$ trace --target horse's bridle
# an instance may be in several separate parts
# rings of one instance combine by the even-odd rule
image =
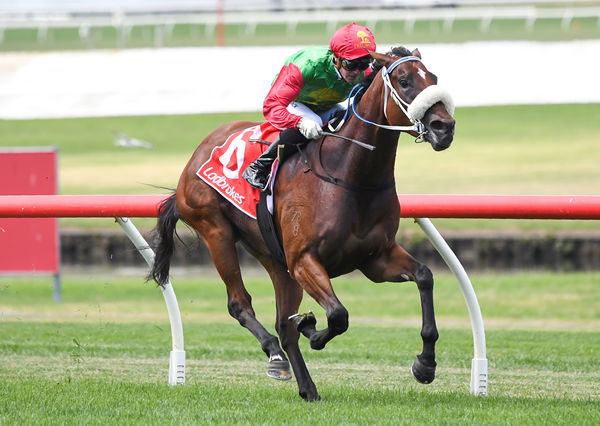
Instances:
[[[418,135],[415,142],[423,142],[423,136],[427,131],[421,120],[429,108],[437,102],[443,102],[450,115],[454,115],[454,104],[450,95],[448,92],[436,85],[430,85],[418,94],[411,103],[406,102],[398,93],[391,82],[389,76],[397,66],[405,62],[412,61],[422,62],[420,58],[415,56],[406,56],[397,60],[387,69],[384,65],[381,71],[385,91],[384,100],[384,113],[385,117],[388,122],[387,112],[388,94],[395,103],[410,120],[414,124],[411,126],[398,126],[381,124],[370,121],[364,118],[357,113],[354,100],[356,95],[364,88],[360,83],[354,86],[349,96],[349,103],[351,104],[353,113],[362,121],[384,129],[406,132],[415,131]]]

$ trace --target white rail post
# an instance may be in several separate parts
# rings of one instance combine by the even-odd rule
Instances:
[[[170,281],[162,287],[162,291],[166,304],[171,325],[172,343],[172,350],[170,354],[169,376],[168,381],[169,385],[185,384],[185,357],[183,331],[180,312],[177,300],[172,286]],[[154,263],[155,254],[138,230],[128,218],[116,218],[116,219],[136,248],[144,258],[149,266],[152,267]]]
[[[440,254],[458,281],[468,308],[472,328],[474,344],[474,356],[471,367],[471,374],[470,391],[472,395],[487,395],[487,371],[486,346],[484,326],[480,308],[477,298],[469,278],[457,257],[443,238],[428,218],[416,218],[416,221],[426,234],[433,245]]]

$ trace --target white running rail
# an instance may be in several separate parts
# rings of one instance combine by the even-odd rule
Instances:
[[[186,359],[184,345],[183,331],[181,317],[177,299],[170,281],[162,287],[162,291],[166,304],[171,325],[172,341],[172,350],[170,353],[170,361],[168,381],[169,385],[180,385],[185,384],[185,363]],[[148,244],[129,218],[117,218],[117,221],[150,267],[152,267],[154,263],[155,254]]]

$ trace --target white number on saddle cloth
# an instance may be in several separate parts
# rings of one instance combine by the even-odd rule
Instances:
[[[223,173],[227,178],[234,179],[238,179],[240,174],[240,170],[242,167],[244,160],[245,148],[248,138],[253,132],[251,131],[247,131],[240,134],[232,140],[226,152],[219,157],[219,161],[223,166]]]
[[[260,191],[252,187],[240,177],[241,171],[250,164],[252,160],[260,155],[265,145],[258,143],[248,143],[249,139],[253,137],[260,139],[260,129],[257,125],[255,129],[247,129],[238,134],[231,135],[222,145],[213,148],[210,157],[195,174],[236,207],[249,216],[256,219],[255,210],[260,197]],[[248,156],[253,158],[243,158]]]

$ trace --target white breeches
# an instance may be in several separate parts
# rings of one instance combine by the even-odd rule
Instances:
[[[301,103],[294,101],[288,105],[287,109],[290,113],[306,118],[313,120],[321,125],[326,122],[327,122],[334,116],[337,111],[345,109],[346,107],[345,103],[339,103],[330,109],[318,114],[313,111],[307,106]]]

